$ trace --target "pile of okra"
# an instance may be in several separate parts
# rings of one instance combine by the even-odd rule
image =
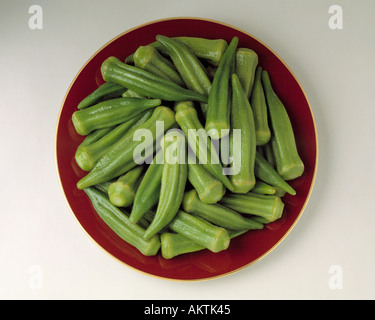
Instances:
[[[158,35],[155,42],[140,47],[123,61],[112,56],[103,61],[100,71],[105,82],[82,100],[73,114],[72,119],[76,132],[85,137],[77,148],[75,156],[76,162],[87,174],[77,182],[78,189],[84,190],[97,214],[118,236],[147,256],[162,255],[166,260],[182,254],[208,249],[213,252],[227,250],[231,239],[251,230],[258,230],[281,217],[284,209],[282,198],[285,194],[296,195],[288,181],[302,176],[304,165],[298,153],[292,126],[285,106],[273,89],[268,71],[262,69],[257,53],[250,48],[240,47],[238,37],[233,37],[231,41],[193,37],[169,37]],[[228,163],[219,156],[221,148],[218,142],[228,140]]]

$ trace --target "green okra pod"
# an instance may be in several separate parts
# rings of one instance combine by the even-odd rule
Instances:
[[[222,183],[211,175],[199,162],[193,160],[197,159],[192,159],[194,156],[189,153],[188,156],[188,179],[197,192],[201,201],[205,203],[216,203],[222,198],[225,193],[226,189]]]
[[[78,105],[78,109],[83,109],[89,107],[98,103],[103,100],[113,99],[114,98],[121,97],[121,96],[125,90],[126,89],[122,86],[118,84],[109,82],[106,82],[100,86],[83,99]]]
[[[274,91],[267,71],[263,70],[262,73],[262,81],[265,93],[269,112],[273,134],[275,141],[273,150],[274,152],[277,170],[282,177],[286,180],[291,180],[301,176],[304,171],[304,165],[298,153],[292,125],[288,114],[282,102]]]
[[[209,92],[211,87],[211,83],[202,65],[198,59],[184,44],[162,35],[157,35],[156,38],[165,48],[167,51],[187,87],[188,88],[195,91],[207,96]]]
[[[272,167],[276,168],[276,162],[275,157],[273,151],[272,142],[273,138],[271,138],[271,140],[265,144],[262,148],[264,158],[272,165]]]
[[[108,189],[108,195],[110,200],[115,206],[120,207],[128,207],[132,205],[134,200],[135,195],[144,169],[142,165],[133,168],[123,175],[118,178],[115,182],[111,183]]]
[[[184,236],[203,247],[208,249],[213,252],[218,252],[227,249],[230,243],[230,237],[228,232],[225,228],[219,227],[199,217],[191,215],[181,210],[179,210],[177,214],[173,220],[169,224],[169,228],[173,231]]]
[[[203,95],[208,96],[211,88],[211,82],[202,64],[199,60],[184,44],[179,41],[174,40],[165,36],[159,35],[155,38],[162,44],[168,53],[182,78],[187,88]],[[201,104],[201,109],[203,114],[206,114],[207,104]]]
[[[232,173],[229,177],[234,187],[234,192],[239,193],[247,193],[254,187],[255,183],[254,167],[255,163],[256,144],[255,127],[253,113],[248,99],[240,83],[238,76],[234,73],[232,76],[232,90],[233,96],[231,112],[231,124],[230,143],[232,147],[230,150],[230,154],[233,160],[231,165]],[[240,130],[240,137],[238,140],[233,134],[233,130]],[[233,151],[236,150],[235,145],[240,143],[241,145],[239,154]]]
[[[184,82],[179,74],[170,64],[168,60],[158,53],[157,49],[152,46],[148,45],[149,46],[139,46],[134,55],[134,65],[139,68],[146,70],[167,80],[169,80],[181,86],[184,86]]]
[[[145,233],[145,239],[149,239],[168,225],[168,224],[175,216],[181,204],[187,180],[186,144],[185,137],[180,131],[168,131],[161,141],[161,146],[164,152],[164,161],[161,181],[160,196],[156,211],[155,216]]]
[[[143,254],[147,256],[153,256],[157,254],[160,248],[160,237],[157,235],[148,240],[144,239],[145,230],[138,225],[130,223],[127,215],[122,211],[111,203],[106,195],[100,191],[94,188],[85,188],[84,190],[91,202],[95,210],[100,217],[108,226],[111,229],[122,239],[136,248]]]
[[[190,51],[199,58],[207,61],[210,65],[214,66],[218,65],[224,53],[228,46],[227,42],[223,39],[211,39],[196,37],[190,37],[182,36],[180,37],[172,37],[172,39],[178,41],[182,43],[189,48]],[[155,47],[163,56],[168,56],[168,52],[160,42],[156,41],[148,45]],[[125,63],[134,63],[134,53],[126,58]]]
[[[95,130],[86,136],[85,138],[77,148],[90,145],[101,139],[104,136],[114,129],[117,126],[111,126],[113,127],[108,127],[100,129]]]
[[[206,204],[202,202],[199,198],[195,188],[185,193],[183,200],[183,210],[187,212],[198,216],[214,224],[227,229],[238,230],[262,229],[264,225],[250,218],[243,217],[243,216],[235,211],[220,204]]]
[[[172,38],[182,43],[188,47],[197,57],[205,60],[214,66],[218,66],[221,59],[228,46],[227,42],[223,39],[210,39],[198,37],[185,37],[181,36]]]
[[[108,190],[110,185],[117,180],[115,179],[111,179],[113,180],[105,181],[105,182],[94,185],[93,187],[102,192],[105,194],[108,194]]]
[[[75,156],[76,161],[80,168],[86,171],[90,171],[98,160],[110,149],[113,144],[114,144],[125,135],[130,129],[134,129],[140,126],[150,118],[153,114],[153,110],[147,110],[141,114],[136,116],[128,121],[120,124],[114,127],[106,128],[95,130],[95,132],[90,133],[87,137],[99,130],[106,130],[107,133],[91,143],[83,143],[79,145],[76,151]]]
[[[182,254],[194,252],[204,250],[205,248],[188,238],[183,235],[175,233],[169,232],[164,232],[160,235],[161,247],[161,251],[162,257],[166,259],[170,259],[174,257]]]
[[[235,190],[228,177],[223,172],[223,168],[220,162],[219,156],[216,152],[215,148],[211,146],[211,140],[199,120],[197,112],[193,105],[192,101],[185,101],[183,102],[179,102],[175,104],[176,120],[180,126],[188,140],[189,145],[193,152],[199,160],[199,162],[213,177],[222,182],[225,187],[231,191]]]
[[[164,134],[164,131],[169,129],[175,122],[175,114],[169,107],[159,106],[161,107],[156,107],[150,119],[147,120],[144,124],[137,128],[131,130],[121,139],[114,144],[103,157],[98,160],[93,168],[88,174],[78,181],[77,186],[80,190],[109,180],[119,176],[123,174],[137,165],[137,159],[140,155],[137,152],[137,147],[143,146],[145,151],[153,149],[156,141]],[[148,132],[151,137],[144,142],[138,140],[140,139],[135,139],[138,134],[145,131]]]
[[[141,98],[145,98],[147,97],[143,96],[136,92],[132,90],[128,89],[122,94],[122,97],[128,97]]]
[[[282,216],[284,205],[280,197],[272,195],[267,195],[259,194],[252,192],[245,194],[230,194],[226,195],[222,198],[221,203],[225,206],[240,213],[253,215],[261,217],[265,220],[262,221],[269,223],[274,221],[278,219]]]
[[[276,188],[260,180],[257,180],[255,184],[255,185],[251,191],[255,193],[270,195],[274,195],[276,192]]]
[[[146,171],[140,183],[136,192],[132,208],[129,219],[133,223],[137,223],[141,217],[142,217],[158,202],[160,194],[161,181],[163,169],[163,163],[157,163],[157,156],[155,156]]]
[[[257,145],[265,145],[269,141],[271,137],[271,133],[268,122],[268,114],[266,101],[264,92],[261,77],[263,68],[259,65],[256,70],[253,89],[250,100],[253,112],[256,131],[256,137]]]
[[[162,100],[158,99],[143,99],[122,97],[101,102],[93,106],[74,112],[72,116],[72,120],[77,133],[82,135],[86,135],[93,131],[93,130],[113,126],[129,120],[147,110],[160,105]]]
[[[212,139],[219,139],[229,134],[230,124],[230,109],[231,99],[230,88],[231,74],[233,73],[234,69],[235,56],[238,43],[238,37],[233,37],[220,62],[214,77],[208,99],[207,108],[207,113],[205,127],[206,130]]]
[[[254,168],[255,172],[255,176],[261,180],[271,185],[279,188],[287,192],[292,195],[296,195],[296,192],[282,177],[266,159],[257,151],[256,153],[255,166]]]
[[[206,248],[181,234],[169,232],[163,232],[160,237],[161,245],[161,251],[162,257],[166,259],[170,259],[177,256],[182,254],[195,252],[200,251],[206,249]],[[235,231],[231,230],[227,230],[230,239],[232,239],[247,232],[249,230]]]
[[[203,102],[207,102],[207,98],[206,96],[191,90],[186,89],[173,82],[151,73],[147,71],[124,63],[115,57],[108,57],[103,63],[101,67],[101,72],[104,80],[120,84],[127,88],[147,97],[169,101],[175,101],[190,100]]]
[[[256,52],[251,49],[247,48],[238,48],[236,52],[236,58],[235,73],[237,74],[246,96],[248,100],[249,99],[253,89],[254,80],[255,76],[255,72],[258,64],[258,56]]]

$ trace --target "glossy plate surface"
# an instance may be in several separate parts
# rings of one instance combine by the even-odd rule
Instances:
[[[62,105],[56,131],[56,160],[59,179],[68,204],[79,223],[91,238],[101,247],[111,255],[127,265],[149,275],[176,280],[202,280],[226,275],[250,265],[272,251],[292,229],[302,213],[308,201],[314,183],[317,166],[317,137],[314,119],[307,99],[298,81],[288,67],[271,49],[248,33],[232,26],[215,21],[196,18],[173,18],[150,22],[123,33],[99,49],[80,70],[70,86]],[[232,240],[229,249],[218,253],[212,253],[207,250],[180,256],[170,260],[163,259],[160,255],[153,257],[145,257],[133,247],[122,240],[109,229],[100,219],[92,207],[85,193],[76,187],[77,181],[85,175],[75,162],[74,155],[77,147],[84,138],[76,133],[71,120],[72,113],[77,109],[77,104],[103,82],[100,72],[101,63],[109,56],[115,56],[123,60],[140,46],[153,42],[157,33],[169,36],[192,36],[208,38],[223,38],[229,42],[236,35],[239,39],[239,46],[253,49],[259,55],[259,64],[268,71],[275,90],[284,104],[290,116],[295,133],[298,150],[305,165],[305,171],[302,177],[290,182],[298,194],[294,196],[285,195],[283,199],[285,206],[283,217],[262,230],[254,230]]]

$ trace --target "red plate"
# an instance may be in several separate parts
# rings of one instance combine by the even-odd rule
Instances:
[[[147,274],[159,277],[177,280],[199,280],[223,276],[246,267],[263,257],[275,248],[293,228],[301,215],[308,201],[315,179],[317,164],[317,135],[313,116],[307,99],[302,88],[291,71],[285,64],[271,49],[248,33],[226,24],[212,20],[193,18],[174,18],[151,22],[125,32],[109,42],[96,52],[82,68],[73,81],[65,97],[59,116],[56,134],[56,156],[58,172],[62,188],[70,208],[80,224],[90,237],[101,247],[111,255],[127,265]],[[294,196],[286,195],[283,199],[285,206],[283,217],[262,230],[254,230],[232,240],[229,249],[218,253],[212,253],[207,250],[180,256],[170,260],[163,259],[160,255],[153,257],[145,257],[133,247],[122,240],[103,223],[93,209],[84,192],[77,189],[76,182],[86,174],[76,164],[74,156],[77,147],[84,138],[76,133],[71,121],[71,117],[79,102],[103,82],[100,72],[101,63],[109,56],[115,56],[122,60],[136,50],[138,46],[148,44],[154,41],[157,34],[169,36],[194,36],[208,38],[223,38],[229,42],[236,35],[239,39],[239,46],[253,49],[259,55],[259,64],[269,72],[274,89],[284,103],[292,122],[300,155],[305,165],[305,171],[302,177],[290,182],[298,194]]]

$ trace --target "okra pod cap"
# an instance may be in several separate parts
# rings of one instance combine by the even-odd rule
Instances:
[[[130,207],[133,203],[136,191],[139,184],[139,181],[143,171],[143,165],[134,168],[128,171],[128,172],[121,176],[114,182],[109,186],[108,191],[108,195],[110,200],[115,206],[120,207]]]

